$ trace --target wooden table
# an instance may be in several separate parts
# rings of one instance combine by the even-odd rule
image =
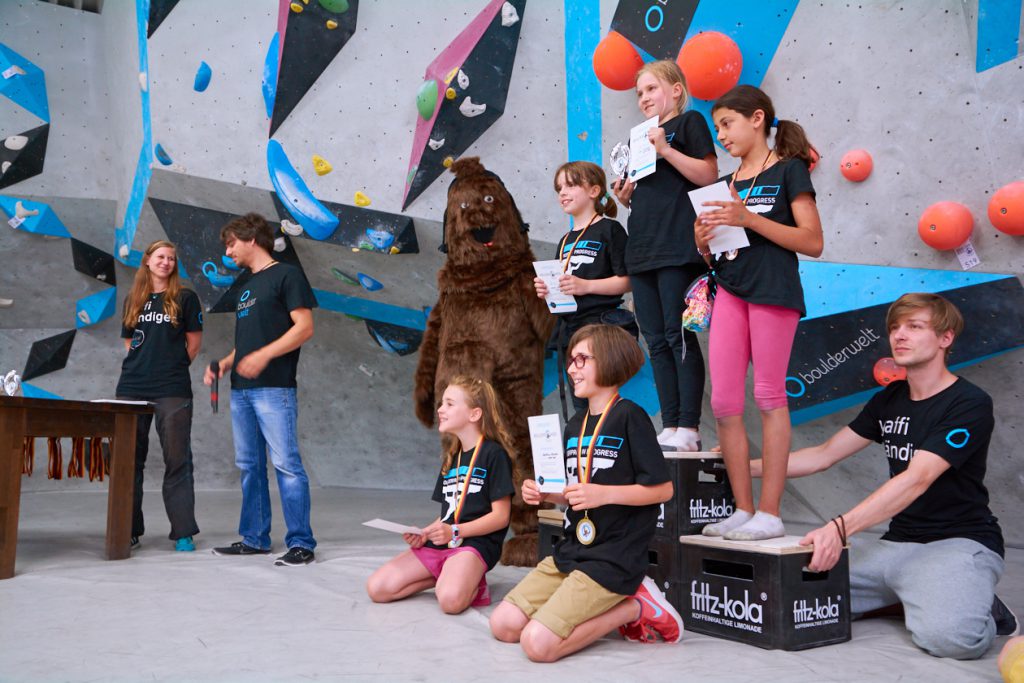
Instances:
[[[130,546],[137,416],[154,412],[151,406],[0,396],[0,580],[14,576],[22,475],[22,450],[24,437],[97,437],[112,438],[108,495],[105,557],[109,560],[124,559],[130,556]]]

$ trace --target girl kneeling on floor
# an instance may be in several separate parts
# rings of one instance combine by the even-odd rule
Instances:
[[[510,521],[511,499],[514,489],[511,460],[507,452],[511,440],[500,418],[495,391],[488,382],[461,375],[452,379],[445,390],[438,410],[439,430],[443,435],[444,456],[432,499],[442,504],[442,514],[419,534],[405,534],[404,539],[411,547],[375,571],[367,583],[367,592],[374,602],[389,602],[402,599],[433,587],[441,609],[448,614],[459,614],[467,608],[490,605],[490,597],[485,575],[498,561]]]

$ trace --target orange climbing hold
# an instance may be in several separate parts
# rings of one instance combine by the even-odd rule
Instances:
[[[907,373],[905,368],[897,365],[892,357],[882,357],[873,365],[873,375],[876,382],[885,387],[894,381],[906,379]]]
[[[921,215],[918,225],[918,233],[922,240],[930,246],[938,250],[950,250],[961,246],[970,236],[973,229],[973,218],[966,206],[952,201],[943,201],[929,206]]]
[[[1007,234],[1017,236],[1024,235],[1024,181],[1016,181],[1008,184],[999,189],[992,197],[988,205],[988,216],[991,223],[999,230]]]
[[[634,87],[636,73],[643,64],[643,60],[630,41],[616,31],[610,31],[606,37],[600,41],[594,52],[592,61],[595,74],[600,82],[607,87],[614,90],[628,90]]]
[[[860,149],[848,151],[842,158],[840,164],[840,169],[843,176],[848,180],[852,182],[861,182],[869,176],[873,169],[873,161],[871,156],[866,150]]]
[[[700,33],[693,37],[684,44],[676,60],[685,75],[689,91],[694,97],[705,100],[713,100],[723,95],[738,83],[743,65],[743,57],[739,47],[732,39],[722,33],[712,31]]]

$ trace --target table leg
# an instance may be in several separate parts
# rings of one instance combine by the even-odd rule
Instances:
[[[22,445],[25,433],[25,415],[22,409],[0,410],[0,579],[7,579],[14,576],[18,530],[22,468]]]
[[[118,414],[115,419],[115,425],[110,458],[110,479],[108,491],[108,509],[106,543],[106,559],[111,560],[128,558],[130,554],[131,525],[134,477],[136,416],[132,414]]]

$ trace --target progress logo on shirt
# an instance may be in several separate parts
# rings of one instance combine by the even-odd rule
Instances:
[[[572,244],[566,244],[562,252],[563,259],[571,250],[572,253],[566,273],[571,275],[581,267],[585,265],[589,265],[594,263],[604,245],[601,241],[587,240],[581,240],[576,245],[574,250]]]
[[[470,479],[467,491],[467,497],[481,490],[487,478],[487,469],[479,467],[474,467],[471,475],[469,475],[469,467],[464,465],[457,469],[454,467],[443,477],[442,492],[444,499],[444,514],[441,521],[447,520],[453,515],[463,483],[468,474]]]
[[[614,466],[624,442],[621,437],[599,435],[594,448],[591,477],[591,482],[597,472]],[[567,442],[567,451],[572,455],[567,455],[566,466],[569,484],[579,483],[578,473],[579,465],[578,459],[579,451],[577,447],[579,437],[570,437]],[[583,439],[582,456],[585,459],[592,437],[586,435]]]
[[[247,289],[240,295],[237,307],[237,318],[240,319],[248,316],[250,309],[256,304],[257,299],[251,295],[251,290]]]
[[[745,189],[738,193],[741,199],[745,199],[746,208],[754,213],[761,214],[769,213],[774,207],[782,186],[776,185],[761,185],[754,187]]]

